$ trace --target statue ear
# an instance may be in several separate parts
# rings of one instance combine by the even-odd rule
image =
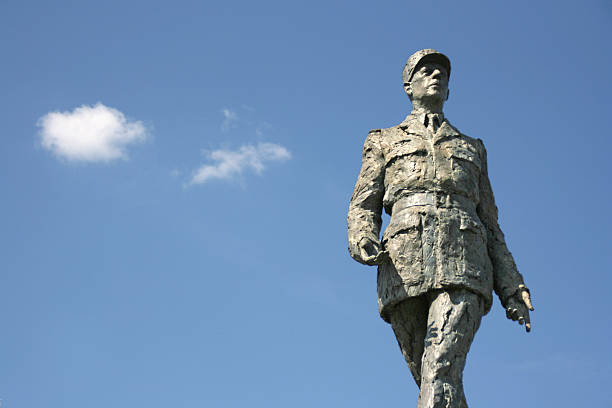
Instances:
[[[449,88],[448,90],[447,88],[447,94],[445,100],[445,101],[448,100],[450,92]]]
[[[412,92],[411,85],[408,81],[408,83],[404,83],[404,89],[409,98],[412,98]]]

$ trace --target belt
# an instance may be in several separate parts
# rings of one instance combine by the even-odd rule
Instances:
[[[467,209],[471,207],[475,207],[474,201],[464,196],[455,194],[450,194],[430,192],[418,192],[416,193],[410,193],[401,197],[394,203],[392,211],[393,213],[407,208],[419,206],[432,206],[446,208],[455,207]]]

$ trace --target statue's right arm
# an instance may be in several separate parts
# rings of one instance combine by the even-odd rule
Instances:
[[[371,265],[377,263],[381,251],[379,237],[382,220],[381,216],[382,212],[384,191],[384,174],[385,164],[380,142],[381,130],[372,130],[368,135],[364,143],[362,155],[362,165],[350,203],[347,220],[348,226],[348,242],[350,255],[358,262]]]

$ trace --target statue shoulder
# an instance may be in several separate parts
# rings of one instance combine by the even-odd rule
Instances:
[[[459,130],[449,122],[447,121],[448,125],[458,134],[459,134],[461,138],[477,149],[480,150],[484,150],[484,143],[482,139],[473,137],[468,135],[464,133]]]
[[[473,149],[477,151],[481,157],[481,158],[486,157],[486,150],[482,139],[473,137],[468,135],[464,133],[459,130],[446,119],[445,121],[451,129],[451,133],[454,133],[460,136],[460,138],[473,148]]]
[[[486,149],[483,140],[479,138],[472,137],[460,132],[461,138],[466,141],[470,145],[477,151],[481,158],[481,160],[486,160]]]
[[[386,128],[374,129],[369,132],[371,133],[375,133],[382,136],[383,137],[387,134],[395,132],[403,132],[406,127],[406,123],[401,123],[397,125],[396,125]]]
[[[373,129],[369,131],[365,141],[365,143],[374,143],[378,144],[380,142],[380,138],[382,129]]]
[[[368,132],[368,134],[363,144],[363,154],[365,155],[373,151],[378,153],[381,149],[381,129],[373,129]]]
[[[479,138],[472,137],[463,133],[459,132],[462,138],[466,140],[469,143],[475,146],[483,146],[484,148],[484,144],[483,141]]]

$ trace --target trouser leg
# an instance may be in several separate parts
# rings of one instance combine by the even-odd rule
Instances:
[[[427,326],[427,319],[429,303],[426,296],[422,296],[405,300],[395,306],[389,317],[394,332],[399,346],[404,357],[410,369],[417,386],[421,386],[421,362],[424,349],[424,343]]]
[[[418,408],[467,408],[462,381],[462,375],[467,354],[480,323],[484,308],[483,300],[479,295],[465,290],[454,290],[447,292],[435,292],[431,296],[424,350],[421,367],[421,383],[418,404]]]

